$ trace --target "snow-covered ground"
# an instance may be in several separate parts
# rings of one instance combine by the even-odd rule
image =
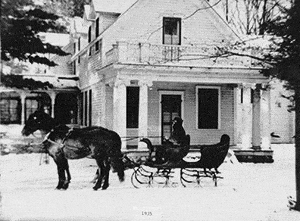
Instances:
[[[156,221],[165,220],[226,221],[257,220],[278,221],[300,220],[300,212],[289,211],[287,205],[287,196],[295,196],[294,157],[294,145],[273,145],[275,162],[271,164],[232,163],[228,162],[223,164],[220,169],[224,178],[218,182],[218,187],[214,187],[211,180],[206,180],[200,188],[183,188],[179,183],[177,187],[164,188],[159,187],[136,189],[131,185],[130,177],[133,170],[126,170],[126,180],[120,184],[115,173],[111,173],[110,180],[110,187],[104,191],[92,191],[93,184],[90,182],[96,170],[95,163],[92,159],[85,159],[69,161],[72,178],[69,189],[65,191],[55,190],[57,179],[56,166],[51,158],[49,164],[39,164],[41,155],[36,153],[28,154],[11,154],[0,157],[0,185],[1,191],[0,220],[20,220],[24,221],[43,220],[55,221],[84,220],[151,220]]]

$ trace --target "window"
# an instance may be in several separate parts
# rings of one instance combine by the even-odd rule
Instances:
[[[84,105],[84,94],[82,91],[79,96],[79,102],[80,100],[79,105],[79,113],[80,111],[79,117],[80,125],[83,125],[84,121],[83,123],[84,115],[84,107],[83,109]]]
[[[86,90],[84,93],[84,124],[82,125],[87,126],[88,124],[87,125],[88,110],[88,94]]]
[[[198,119],[198,129],[218,129],[219,127],[219,117],[220,113],[219,107],[220,97],[220,90],[219,88],[199,87],[197,89],[197,95]]]
[[[95,45],[95,50],[96,52],[99,51],[101,52],[102,48],[102,40],[100,40],[96,42]]]
[[[88,43],[92,42],[91,41],[91,26],[89,26],[88,33]]]
[[[81,92],[80,97],[80,103],[79,110],[80,110],[79,114],[80,120],[80,124],[84,126],[91,126],[92,124],[92,90],[88,90],[88,91]]]
[[[79,36],[78,41],[78,46],[77,44],[78,48],[78,51],[82,50],[81,49],[81,38]]]
[[[138,128],[139,109],[139,87],[127,87],[127,108],[126,112],[127,116],[127,128]]]
[[[99,35],[99,18],[96,19],[96,24],[95,33],[96,39]]]
[[[88,107],[89,111],[89,115],[88,113],[89,117],[89,126],[92,126],[92,90],[89,90],[88,94],[89,100],[89,109]]]
[[[73,63],[73,75],[76,75],[76,60],[74,60]]]
[[[182,44],[181,43],[181,19],[179,18],[165,18],[167,17],[163,18],[163,44],[178,45]]]
[[[20,124],[21,122],[21,101],[19,97],[12,97],[4,98],[1,94],[0,105],[0,120],[1,124],[7,124],[16,123]]]
[[[25,110],[26,108],[25,115],[25,119],[28,119],[29,116],[39,108],[39,106],[40,106],[38,101],[36,97],[35,99],[34,97],[32,98],[26,98],[25,101]]]

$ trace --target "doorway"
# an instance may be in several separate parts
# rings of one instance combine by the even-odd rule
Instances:
[[[181,117],[182,119],[183,112],[182,114],[183,98],[183,92],[170,92],[168,93],[162,93],[160,97],[161,101],[161,135],[162,139],[161,141],[163,144],[164,137],[170,137],[172,130],[172,122],[175,117]]]

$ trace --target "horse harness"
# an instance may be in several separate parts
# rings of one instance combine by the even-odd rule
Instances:
[[[72,149],[77,149],[79,148],[75,146],[67,145],[65,143],[66,139],[68,138],[73,130],[73,128],[70,128],[62,140],[62,141],[63,142],[59,143],[50,139],[49,136],[50,133],[54,131],[52,130],[50,131],[48,135],[47,135],[45,140],[46,140],[51,143],[58,146],[62,149],[67,146],[68,147]]]

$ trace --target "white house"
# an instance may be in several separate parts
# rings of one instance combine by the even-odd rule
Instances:
[[[208,144],[218,142],[222,134],[226,133],[231,137],[231,144],[238,148],[235,154],[244,156],[245,161],[272,161],[272,150],[270,150],[270,91],[268,85],[269,79],[260,74],[261,66],[254,60],[246,56],[222,56],[222,50],[235,43],[241,41],[239,37],[205,0],[125,0],[121,3],[116,0],[93,0],[85,8],[84,18],[76,18],[71,25],[71,43],[75,49],[70,61],[73,68],[73,74],[79,77],[78,86],[81,92],[79,114],[79,123],[84,126],[91,125],[100,125],[117,131],[123,139],[123,149],[134,147],[141,148],[138,144],[138,139],[129,139],[135,137],[150,137],[155,146],[163,144],[163,137],[168,137],[171,132],[171,122],[174,117],[179,116],[184,120],[184,127],[187,133],[191,135],[191,145]]]

